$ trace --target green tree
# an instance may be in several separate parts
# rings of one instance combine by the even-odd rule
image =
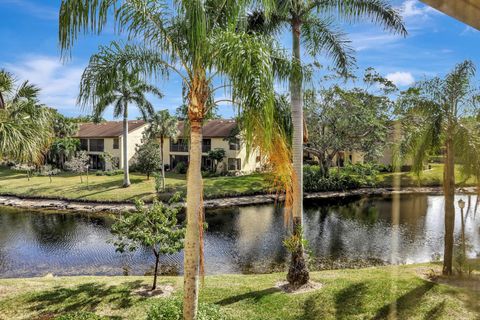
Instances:
[[[251,115],[243,129],[254,131],[259,120],[266,134],[258,135],[272,144],[273,89],[272,46],[261,38],[243,31],[243,18],[246,14],[248,1],[218,0],[201,1],[197,0],[176,1],[173,6],[162,0],[137,0],[123,1],[101,0],[63,0],[60,12],[60,46],[68,51],[81,33],[89,31],[95,33],[101,32],[111,16],[109,11],[115,7],[114,19],[119,30],[127,33],[131,38],[143,42],[139,45],[113,43],[108,47],[102,47],[99,54],[95,55],[90,62],[94,67],[105,71],[107,84],[117,76],[112,71],[121,66],[134,70],[142,71],[146,76],[157,75],[163,76],[168,72],[176,73],[182,80],[187,99],[190,132],[189,165],[187,177],[187,199],[186,210],[187,222],[184,261],[184,319],[196,318],[198,299],[198,277],[203,271],[203,214],[201,164],[202,125],[206,115],[215,104],[214,99],[215,92],[214,81],[220,77],[231,86],[232,100],[246,118]],[[253,134],[246,134],[247,139],[253,139]]]
[[[169,110],[162,110],[157,112],[150,115],[148,121],[149,126],[146,131],[149,139],[157,139],[159,142],[160,159],[162,178],[162,190],[166,189],[165,188],[165,175],[164,152],[164,143],[165,139],[171,138],[175,140],[178,134],[178,122],[176,117],[170,115]]]
[[[112,232],[117,238],[114,243],[117,251],[124,252],[125,250],[134,251],[143,246],[149,248],[153,253],[155,257],[155,266],[152,290],[156,290],[157,282],[158,268],[160,255],[171,254],[178,253],[183,247],[184,229],[178,226],[177,215],[179,209],[168,206],[155,200],[152,206],[146,206],[141,200],[135,200],[136,211],[129,213],[125,213],[119,217],[111,229]]]
[[[94,119],[99,119],[109,106],[113,106],[114,113],[114,117],[123,117],[123,134],[122,138],[123,148],[122,152],[124,176],[123,187],[130,186],[128,155],[128,108],[129,104],[136,104],[145,119],[147,115],[153,113],[153,107],[145,95],[151,93],[159,97],[163,97],[161,93],[156,87],[146,83],[137,72],[120,67],[112,70],[104,70],[97,64],[98,56],[93,54],[88,65],[82,75],[78,103],[84,106],[93,106],[93,115]],[[105,73],[113,72],[113,77],[106,77]]]
[[[212,160],[213,164],[213,172],[216,173],[218,164],[220,162],[225,158],[226,153],[224,149],[222,148],[217,148],[210,150],[208,153],[208,158],[210,158]]]
[[[394,102],[387,96],[396,90],[395,86],[387,80],[381,77],[371,69],[368,69],[364,79],[367,85],[365,88],[357,87],[350,89],[342,89],[337,85],[317,91],[307,90],[304,95],[304,104],[306,123],[309,134],[309,140],[304,149],[317,157],[324,176],[328,176],[328,172],[332,161],[340,151],[361,152],[367,161],[374,161],[381,156],[387,143],[390,121],[389,116],[393,110]]]
[[[12,74],[0,68],[0,92],[2,101],[0,111],[0,158],[6,158],[16,162],[29,163],[41,163],[47,150],[53,134],[51,125],[52,117],[51,109],[41,105],[38,97],[40,89],[26,81],[19,84]]]
[[[137,160],[136,165],[137,170],[147,175],[147,180],[149,180],[151,174],[156,171],[160,169],[163,163],[161,159],[162,157],[162,153],[158,141],[149,139],[145,137],[142,140],[142,144],[137,145],[136,156]]]
[[[82,178],[83,173],[89,172],[88,171],[88,167],[90,159],[86,151],[79,151],[76,155],[72,157],[69,161],[65,162],[65,167],[69,170],[78,174],[79,174],[81,183],[83,183],[83,176]],[[88,182],[87,180],[87,184],[88,186]]]
[[[250,30],[263,33],[277,34],[285,27],[289,28],[292,36],[292,69],[290,75],[290,90],[293,131],[292,137],[293,179],[293,198],[292,202],[293,234],[298,230],[302,230],[303,212],[303,142],[308,138],[304,127],[303,104],[303,77],[301,55],[301,47],[305,48],[309,56],[316,58],[322,51],[332,59],[334,64],[342,74],[348,74],[348,70],[353,61],[352,50],[347,46],[348,42],[342,33],[332,26],[332,20],[337,19],[355,22],[365,18],[369,19],[373,22],[382,25],[386,29],[405,35],[406,31],[399,13],[389,4],[383,0],[294,0],[288,1],[276,0],[277,6],[270,19],[265,19],[263,13],[258,11],[251,14],[249,20]],[[306,283],[310,277],[305,263],[303,249],[299,245],[300,251],[292,253],[292,258],[287,279],[291,285],[298,286]]]
[[[80,140],[76,138],[66,137],[61,138],[55,138],[50,147],[50,157],[56,164],[59,168],[64,169],[65,165],[65,162],[70,160],[80,148]]]
[[[443,187],[445,199],[444,205],[445,215],[445,240],[443,270],[443,274],[452,275],[452,267],[454,239],[455,206],[454,202],[455,190],[455,159],[462,154],[465,150],[459,148],[467,145],[477,137],[472,135],[462,123],[462,118],[475,112],[479,92],[473,87],[473,79],[475,72],[475,65],[470,61],[464,61],[458,65],[443,78],[438,77],[418,83],[413,87],[402,93],[398,101],[398,111],[402,117],[403,132],[405,132],[404,147],[405,152],[413,158],[413,169],[418,175],[422,171],[428,157],[442,149],[444,153]],[[472,158],[467,160],[473,164],[478,161],[479,154],[477,154]]]

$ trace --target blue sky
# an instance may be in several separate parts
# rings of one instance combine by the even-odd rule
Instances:
[[[365,68],[372,67],[402,88],[426,77],[445,74],[457,63],[465,59],[471,59],[480,67],[480,32],[473,29],[415,0],[396,0],[391,3],[400,9],[405,20],[409,35],[405,38],[387,33],[380,27],[367,23],[351,25],[340,25],[348,34],[356,54],[358,73],[361,74]],[[91,35],[81,38],[73,49],[72,58],[66,62],[61,62],[57,36],[58,28],[58,10],[61,0],[0,0],[0,67],[15,73],[21,80],[28,79],[42,88],[41,101],[66,115],[73,116],[81,114],[87,114],[89,110],[82,110],[75,104],[80,76],[91,54],[95,53],[99,45],[108,43],[117,37],[112,30],[107,30],[100,36]],[[173,75],[168,81],[159,82],[158,85],[165,95],[163,99],[154,101],[155,109],[168,109],[173,112],[181,103],[181,81]],[[231,106],[223,105],[220,109],[220,114],[229,118],[234,114]],[[289,36],[285,35],[282,39],[282,43],[286,48],[290,47]],[[287,89],[286,85],[279,85],[278,90],[283,91]],[[105,117],[110,120],[112,112],[106,112]],[[133,117],[139,114],[133,109],[130,113]],[[319,59],[323,63],[329,64],[327,59]]]

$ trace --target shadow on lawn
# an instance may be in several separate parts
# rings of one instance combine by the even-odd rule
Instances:
[[[264,297],[269,295],[280,291],[280,289],[276,288],[269,288],[262,290],[249,292],[244,294],[229,297],[222,300],[216,302],[215,304],[217,304],[221,306],[224,306],[232,304],[243,300],[253,300],[253,302],[257,302],[258,301]]]
[[[111,303],[113,309],[123,309],[131,307],[134,303],[146,299],[132,295],[132,291],[142,285],[142,281],[138,280],[124,283],[117,286],[110,286],[100,283],[86,283],[70,288],[56,287],[51,290],[41,292],[35,295],[26,302],[33,304],[30,308],[33,311],[39,311],[43,313],[49,313],[53,312],[59,314],[76,311],[87,311],[94,312],[100,303]]]
[[[367,296],[373,292],[368,292],[367,283],[362,282],[352,284],[336,293],[334,297],[334,307],[335,319],[344,320],[355,318],[367,313],[366,307],[368,306]],[[422,298],[437,284],[425,281],[422,285],[416,287],[398,298],[394,302],[385,305],[378,310],[372,319],[389,319],[391,310],[396,310],[397,319],[404,319],[408,318],[421,302]],[[304,312],[298,319],[307,320],[313,320],[331,318],[332,306],[328,305],[323,294],[320,292],[306,299],[303,307]],[[443,315],[443,311],[445,306],[445,302],[441,301],[428,312],[425,319],[435,319]]]

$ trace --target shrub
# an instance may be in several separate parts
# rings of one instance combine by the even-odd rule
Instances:
[[[308,192],[335,191],[341,191],[345,190],[358,188],[362,186],[362,181],[356,177],[343,173],[332,172],[329,176],[323,176],[321,170],[319,166],[315,166],[305,165],[304,168],[304,190]]]
[[[174,170],[175,170],[176,173],[181,174],[186,174],[187,170],[187,165],[183,162],[179,162],[176,166]]]
[[[182,311],[182,301],[178,298],[160,299],[156,304],[152,306],[147,315],[147,320],[183,320]],[[218,306],[213,304],[199,303],[197,318],[197,320],[226,320],[227,318],[223,315],[222,315]]]
[[[100,316],[90,312],[71,312],[73,313],[69,313],[55,317],[54,320],[106,320],[109,318],[101,316]]]
[[[94,174],[97,176],[110,176],[123,175],[124,173],[124,171],[122,170],[109,170],[107,171],[98,171]]]

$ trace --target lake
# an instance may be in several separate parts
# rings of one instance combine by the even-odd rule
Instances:
[[[426,262],[441,258],[443,250],[443,196],[401,195],[400,206],[392,215],[393,200],[391,196],[309,202],[305,203],[305,235],[309,243],[308,247],[314,256],[330,263],[371,260],[389,263],[409,263]],[[117,254],[111,240],[110,228],[113,222],[113,216],[81,213],[59,213],[32,211],[0,207],[0,277],[20,277],[41,276],[51,273],[55,275],[101,275],[146,274],[151,272],[154,260],[150,251],[145,249],[132,253]],[[284,270],[289,255],[281,244],[286,232],[283,210],[272,205],[264,205],[206,211],[208,227],[205,236],[206,274],[241,273],[259,273]],[[480,206],[475,213],[476,196],[459,195],[455,200],[464,199],[471,207],[465,209],[466,233],[470,247],[469,256],[480,255]],[[161,257],[162,274],[182,274],[183,253],[173,255]],[[461,233],[460,211],[457,207],[455,226],[456,238]]]

